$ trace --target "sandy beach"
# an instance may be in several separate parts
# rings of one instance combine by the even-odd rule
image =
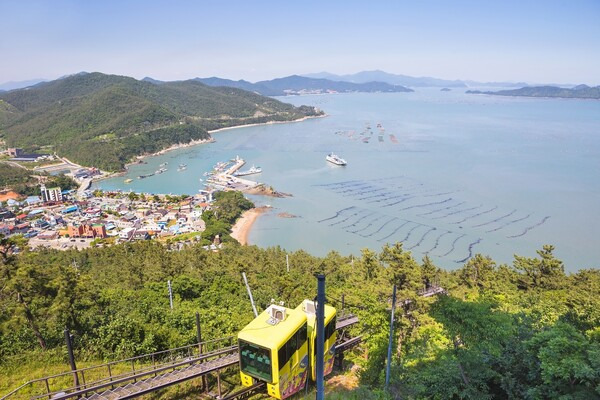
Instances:
[[[263,206],[245,211],[242,215],[236,222],[232,228],[231,238],[232,237],[237,240],[240,244],[244,245],[248,245],[248,235],[251,228],[256,219],[262,214],[268,211],[271,207]]]

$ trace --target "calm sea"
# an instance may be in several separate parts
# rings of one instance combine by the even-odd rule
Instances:
[[[298,123],[239,128],[214,134],[217,143],[194,146],[147,159],[148,164],[131,166],[128,176],[102,181],[97,186],[104,189],[120,189],[140,192],[194,194],[202,187],[203,173],[217,163],[239,156],[263,169],[263,173],[250,177],[294,196],[287,198],[252,197],[257,204],[274,206],[272,211],[260,217],[250,233],[250,242],[262,246],[279,245],[289,250],[304,249],[316,255],[323,255],[332,250],[345,254],[357,254],[366,247],[379,251],[385,243],[400,241],[419,259],[427,253],[439,266],[451,269],[459,266],[476,253],[488,254],[499,263],[511,263],[515,254],[534,257],[543,244],[553,244],[568,270],[600,266],[600,101],[560,99],[534,99],[469,95],[460,90],[419,89],[414,93],[348,94],[286,97],[281,100],[297,105],[310,104],[322,109],[330,116]],[[339,167],[325,161],[325,156],[332,151],[347,160],[348,166]],[[168,172],[139,181],[136,176],[154,171],[168,161]],[[187,171],[176,172],[179,163],[188,164]],[[282,218],[281,213],[293,214],[296,218]],[[126,177],[135,179],[130,185],[123,182]]]

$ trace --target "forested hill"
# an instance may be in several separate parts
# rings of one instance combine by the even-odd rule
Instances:
[[[159,85],[127,77],[97,73],[84,73],[53,81],[42,83],[32,87],[0,94],[0,134],[10,146],[22,147],[29,151],[36,151],[43,147],[84,165],[91,165],[110,170],[119,170],[136,155],[157,151],[170,145],[209,138],[207,130],[251,123],[294,120],[306,116],[318,115],[320,111],[308,106],[295,107],[261,95],[234,88],[210,87],[194,80],[166,83]]]
[[[311,92],[317,92],[321,93],[330,92],[338,92],[342,93],[351,92],[412,92],[413,90],[400,85],[395,85],[377,81],[361,83],[346,82],[312,78],[295,75],[253,83],[242,80],[236,81],[214,77],[208,78],[196,78],[195,80],[211,86],[221,86],[234,87],[252,91],[268,96],[280,96],[290,94],[297,94]]]
[[[495,91],[468,91],[465,93],[476,94],[483,94],[494,95],[511,96],[534,97],[546,97],[567,98],[590,99],[600,99],[600,86],[592,87],[585,85],[579,85],[571,89],[552,86],[547,86],[525,87],[519,89]]]
[[[364,248],[360,257],[345,257],[333,251],[325,257],[315,257],[303,250],[287,253],[279,248],[261,249],[255,246],[237,246],[230,242],[219,253],[208,252],[198,245],[174,251],[155,241],[128,243],[111,247],[61,251],[46,249],[31,252],[16,238],[0,239],[0,396],[21,385],[24,381],[68,370],[63,330],[66,326],[74,335],[76,356],[79,367],[196,343],[195,313],[199,311],[204,339],[214,339],[235,334],[254,318],[240,272],[246,272],[258,308],[265,309],[273,298],[292,308],[316,293],[316,272],[327,276],[327,300],[341,312],[341,300],[344,295],[346,311],[356,313],[361,321],[352,328],[352,336],[364,335],[360,348],[344,356],[352,374],[358,370],[361,387],[353,393],[331,394],[331,399],[591,399],[600,399],[600,272],[596,268],[566,275],[561,261],[554,257],[552,246],[546,246],[533,258],[515,256],[513,265],[500,265],[478,254],[456,271],[439,270],[430,259],[416,260],[399,244],[385,246],[379,253]],[[382,392],[388,344],[392,285],[398,288],[389,395]],[[162,400],[199,397],[179,385],[172,393],[161,393]],[[447,290],[447,295],[419,297],[418,290],[436,283]],[[239,374],[233,369],[225,380],[239,385]],[[166,281],[172,282],[173,304],[170,308]],[[20,254],[11,254],[13,244],[21,248]],[[286,273],[286,258],[291,268]]]

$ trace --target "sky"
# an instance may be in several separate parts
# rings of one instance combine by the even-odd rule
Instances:
[[[175,80],[213,76],[254,81],[291,75],[325,71],[340,74],[377,69],[399,74],[454,79],[540,83],[573,83],[600,84],[600,0],[540,0],[464,1],[460,0],[336,1],[257,1],[245,1],[59,0],[48,1],[0,0],[0,82],[17,81],[40,78],[51,79],[82,71],[94,71],[131,76],[140,79],[147,76],[162,80]]]

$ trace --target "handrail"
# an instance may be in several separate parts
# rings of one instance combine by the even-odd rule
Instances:
[[[190,360],[186,360],[175,364],[165,365],[159,368],[148,370],[147,368],[144,372],[124,377],[123,378],[98,385],[81,389],[82,385],[34,397],[31,399],[37,399],[45,397],[52,398],[51,396],[71,390],[76,389],[74,391],[55,398],[60,399],[67,399],[73,397],[77,397],[86,393],[93,392],[112,385],[119,384],[141,377],[155,373],[177,368],[185,365],[194,363],[218,355],[231,353],[237,350],[237,346],[230,346],[219,350],[217,350],[210,353],[206,353],[199,357]],[[92,383],[97,383],[106,380],[106,378],[99,381]]]
[[[27,382],[0,398],[0,400],[5,400],[9,398],[26,387],[35,385],[44,381],[46,388],[46,394],[38,395],[32,398],[51,397],[49,396],[59,392],[55,391],[50,391],[49,384],[49,380],[60,378],[77,374],[82,374],[83,378],[86,371],[97,370],[103,368],[108,368],[110,373],[110,366],[122,363],[132,363],[133,366],[136,361],[145,358],[152,358],[153,362],[159,356],[169,353],[175,353],[186,349],[203,347],[208,348],[215,344],[226,342],[232,343],[235,336],[226,336],[228,337],[219,338],[171,349],[169,349],[114,361],[61,373],[50,376],[34,379]],[[85,388],[96,383],[108,380],[114,382],[114,378],[120,377],[129,374],[127,371],[126,373],[117,375],[108,374],[111,376],[94,381],[82,384],[78,386],[65,389],[70,390],[76,388]],[[197,357],[198,360],[203,359],[201,356],[208,353],[204,353]],[[148,368],[144,369],[132,372],[146,371]],[[154,373],[156,365],[152,371]],[[168,363],[158,364],[165,365]],[[63,393],[65,390],[61,390]]]

